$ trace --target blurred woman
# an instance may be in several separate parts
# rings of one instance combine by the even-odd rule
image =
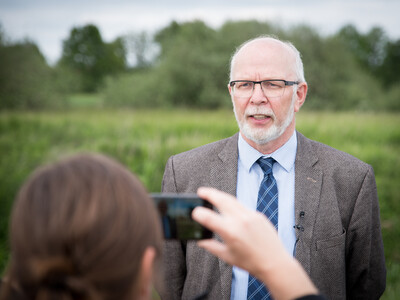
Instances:
[[[0,299],[149,299],[153,277],[159,273],[155,268],[160,257],[162,240],[159,221],[154,207],[146,191],[137,178],[120,164],[104,156],[87,154],[81,154],[38,169],[27,181],[20,190],[13,208],[10,232],[11,257],[8,269],[1,288]]]

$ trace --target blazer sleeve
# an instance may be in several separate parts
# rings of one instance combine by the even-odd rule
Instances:
[[[347,299],[379,299],[385,290],[386,280],[386,270],[380,222],[379,207],[376,185],[372,167],[369,167],[358,194],[348,228],[346,254],[347,260],[346,269],[347,277],[346,275]]]
[[[166,300],[181,299],[186,275],[185,252],[185,244],[175,240],[165,240],[163,247],[163,278],[165,278],[164,282],[161,286],[157,286],[157,290],[162,300]],[[173,157],[170,157],[166,164],[162,184],[162,192],[169,192],[173,193],[178,192],[176,186],[173,165]]]

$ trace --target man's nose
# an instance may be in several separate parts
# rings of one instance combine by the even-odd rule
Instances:
[[[261,84],[255,84],[254,87],[253,93],[251,98],[251,102],[255,104],[260,104],[264,102],[267,102],[268,100],[265,96],[261,86]]]

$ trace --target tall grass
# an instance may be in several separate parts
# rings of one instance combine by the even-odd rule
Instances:
[[[74,111],[33,113],[27,112],[0,112],[0,273],[4,268],[9,252],[6,238],[8,218],[13,200],[19,187],[33,169],[39,165],[56,159],[61,156],[84,151],[100,152],[114,157],[136,173],[150,192],[159,192],[164,168],[167,159],[170,155],[233,135],[238,130],[231,110],[209,111],[179,110],[116,110],[88,109],[82,108]],[[316,113],[303,111],[298,114],[297,129],[309,137],[349,153],[374,166],[380,201],[382,227],[388,271],[388,286],[383,299],[393,299],[400,294],[400,252],[398,243],[400,235],[399,222],[400,204],[398,192],[398,185],[400,181],[400,121],[399,114],[345,113]]]

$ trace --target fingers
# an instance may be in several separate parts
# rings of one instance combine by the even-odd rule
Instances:
[[[233,236],[235,236],[234,230],[236,225],[231,223],[236,219],[232,219],[232,217],[227,217],[220,214],[210,209],[202,207],[196,207],[192,213],[192,218],[199,223],[212,231],[217,234],[220,235],[223,240],[229,240]]]
[[[196,243],[201,247],[208,251],[214,255],[219,257],[223,259],[225,258],[227,250],[225,245],[222,243],[216,240],[212,239],[207,239],[209,240],[201,240]]]
[[[221,213],[228,212],[232,213],[236,211],[241,211],[242,205],[237,201],[235,197],[227,193],[218,190],[213,188],[203,187],[198,189],[197,194],[202,198],[209,202],[218,209]]]
[[[193,210],[192,214],[192,218],[199,223],[204,226],[211,230],[211,231],[218,232],[220,227],[221,221],[222,223],[221,216],[217,213],[215,212],[210,209],[203,207],[197,207]]]
[[[239,232],[245,231],[256,222],[263,224],[264,219],[256,221],[259,217],[256,212],[250,210],[243,206],[236,198],[231,195],[213,188],[205,188],[203,187],[198,189],[198,196],[207,200],[219,210],[219,214],[212,210],[202,207],[198,207],[191,213],[194,220],[221,236],[224,240],[232,238],[237,236]]]

